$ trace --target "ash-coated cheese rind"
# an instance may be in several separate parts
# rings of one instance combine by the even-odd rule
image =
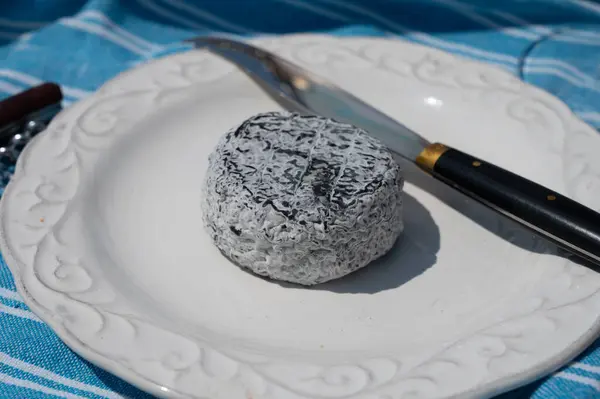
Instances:
[[[391,249],[402,230],[402,194],[403,180],[400,168],[384,145],[356,127],[321,117],[272,112],[256,115],[225,134],[209,158],[209,166],[204,184],[202,208],[205,226],[215,244],[223,254],[240,266],[274,279],[306,285],[317,284],[343,276],[365,266]]]

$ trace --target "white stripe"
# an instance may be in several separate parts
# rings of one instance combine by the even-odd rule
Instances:
[[[23,301],[21,297],[17,292],[7,289],[0,287],[0,296],[4,298],[16,301],[23,303]]]
[[[4,18],[0,18],[0,26],[5,26],[13,28],[29,30],[33,30],[38,29],[48,24],[48,22],[43,22],[23,21],[19,21],[15,22]]]
[[[535,31],[543,35],[548,35],[550,40],[555,41],[597,46],[600,45],[600,34],[593,32],[567,28],[563,30],[557,31],[557,35],[553,35],[554,32],[550,29],[542,26],[538,26],[534,25],[530,22],[511,14],[499,11],[494,11],[493,13],[507,20],[525,28]]]
[[[600,14],[600,5],[594,3],[586,0],[566,0],[574,4],[578,5],[583,8],[585,8],[596,13]]]
[[[534,25],[528,21],[525,20],[515,15],[511,14],[501,11],[493,11],[492,13],[508,21],[523,27],[531,29],[531,30],[539,33],[545,35],[551,34],[552,30],[546,27],[542,26]]]
[[[20,35],[19,40],[20,41],[25,42],[31,39],[33,35],[32,33],[24,33]]]
[[[87,399],[84,397],[80,396],[61,391],[43,386],[34,382],[16,378],[2,373],[0,373],[0,382],[7,384],[21,387],[44,393],[46,394],[68,399]]]
[[[339,14],[325,9],[299,0],[272,0],[287,4],[292,6],[310,11],[316,14],[324,16],[331,19],[340,21],[344,22],[348,22],[352,21],[351,19]]]
[[[584,75],[585,77],[589,78],[587,82],[580,80],[568,73],[563,72],[555,68],[549,67],[542,65],[531,65],[527,64],[523,69],[524,73],[535,74],[546,74],[555,76],[560,78],[570,83],[575,86],[583,88],[597,92],[600,92],[600,86],[592,79]]]
[[[600,122],[600,113],[596,112],[577,112],[577,115],[581,118],[585,120],[596,122]]]
[[[519,61],[517,57],[488,51],[479,49],[463,44],[449,42],[435,37],[420,33],[414,33],[409,35],[410,36],[430,45],[443,49],[457,52],[461,52],[474,55],[472,57],[479,59],[484,59],[489,62],[489,60],[499,63],[506,63],[515,66]]]
[[[0,82],[0,91],[11,94],[15,94],[20,92],[25,90],[21,88],[12,84],[1,81]]]
[[[61,85],[61,89],[64,95],[76,99],[81,99],[91,95],[91,92],[76,88],[69,87],[67,86]]]
[[[336,6],[350,10],[360,15],[365,16],[365,15],[387,27],[395,31],[402,32],[411,38],[436,47],[452,51],[458,51],[472,54],[477,57],[483,58],[516,65],[519,61],[517,57],[492,52],[471,47],[467,45],[445,41],[445,40],[431,36],[425,33],[416,31],[412,31],[381,16],[369,10],[353,4],[349,4],[338,0],[315,0],[322,2],[336,5]]]
[[[569,368],[575,368],[594,373],[596,373],[600,374],[600,367],[598,366],[594,366],[583,363],[579,363],[570,364]]]
[[[552,37],[552,40],[571,43],[582,44],[587,45],[600,46],[600,33],[571,28],[566,28],[560,32],[560,35]]]
[[[563,32],[575,34],[578,36],[587,38],[592,39],[600,40],[600,33],[592,31],[589,31],[571,28],[566,28]]]
[[[165,3],[170,5],[175,8],[179,9],[196,17],[204,19],[213,23],[214,24],[219,25],[227,29],[241,33],[257,33],[257,32],[227,21],[215,15],[195,7],[179,0],[164,0]]]
[[[24,310],[10,307],[2,304],[0,304],[0,313],[8,314],[14,316],[34,321],[42,323],[42,321],[33,313],[29,311]]]
[[[13,79],[31,86],[42,84],[42,80],[36,77],[21,72],[8,69],[0,69],[0,77],[7,77],[5,78]],[[65,96],[72,97],[76,99],[80,99],[85,97],[91,94],[91,92],[80,89],[67,86],[61,85],[61,90]]]
[[[212,30],[205,26],[197,23],[193,21],[186,18],[180,16],[172,12],[157,5],[150,0],[136,0],[140,5],[154,12],[159,15],[172,20],[182,25],[198,30]]]
[[[572,381],[580,383],[584,385],[589,386],[599,391],[600,391],[600,381],[590,378],[576,375],[568,373],[563,371],[553,375],[556,376],[555,377]]]
[[[0,76],[7,77],[21,82],[31,86],[37,85],[41,83],[41,79],[32,76],[24,73],[12,70],[4,69],[0,69]]]
[[[570,75],[559,70],[554,68],[542,66],[538,66],[526,65],[523,69],[525,73],[536,74],[546,74],[555,76],[561,78],[575,86],[590,89],[596,91],[599,89],[594,88]]]
[[[106,28],[83,21],[77,20],[73,18],[64,18],[60,20],[60,24],[66,26],[86,32],[95,34],[128,50],[140,55],[147,55],[150,51],[141,47],[122,38],[118,35]]]
[[[595,46],[600,46],[600,39],[592,39],[584,37],[580,37],[576,35],[563,34],[563,35],[553,37],[550,39],[559,42],[570,43],[575,44]]]
[[[88,392],[111,399],[123,399],[123,396],[113,392],[91,385],[70,379],[40,367],[34,365],[9,356],[9,355],[0,351],[0,363],[3,363],[11,367],[21,370],[30,374],[56,382],[69,387]]]
[[[493,11],[493,14],[497,15],[503,18],[508,21],[512,22],[519,25],[519,26],[526,27],[544,34],[551,34],[554,32],[552,30],[546,27],[542,26],[534,25],[529,21],[523,19],[515,15],[501,11]],[[575,34],[582,37],[591,38],[600,38],[600,36],[597,32],[581,30],[572,28],[566,28],[563,30],[561,29],[558,33],[562,34],[569,33]],[[553,41],[558,38],[552,37]]]
[[[113,30],[114,32],[119,34],[130,41],[139,45],[144,46],[150,49],[155,51],[164,49],[164,46],[153,43],[146,40],[122,28],[109,18],[105,15],[98,11],[92,10],[88,10],[90,11],[85,11],[77,15],[75,19],[88,18],[95,19],[102,23]]]
[[[594,86],[596,84],[596,80],[592,77],[586,74],[582,71],[568,63],[556,59],[550,58],[533,58],[525,60],[527,65],[532,64],[536,66],[550,65],[558,67],[580,77],[584,81],[590,86]]]
[[[526,31],[510,28],[500,25],[489,19],[479,14],[465,5],[455,0],[432,0],[436,3],[444,5],[447,7],[452,9],[466,17],[485,26],[493,28],[502,32],[503,33],[513,37],[529,39],[530,40],[535,40],[539,38],[539,34],[534,34]]]

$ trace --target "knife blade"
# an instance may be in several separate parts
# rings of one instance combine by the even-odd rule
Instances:
[[[435,178],[542,236],[574,254],[600,265],[600,214],[565,196],[499,167],[441,143],[431,143],[401,123],[384,114],[332,83],[307,70],[265,50],[239,40],[226,37],[205,36],[188,40],[198,49],[205,49],[233,63],[244,72],[272,98],[285,109],[301,113],[318,115],[349,123],[363,129],[382,142],[393,152],[412,162]]]
[[[357,126],[365,130],[385,144],[393,152],[411,161],[429,145],[428,141],[407,127],[372,107],[366,106],[360,99],[322,79],[316,75],[259,48],[249,47],[245,43],[233,41],[222,42],[220,38],[210,37],[203,37],[192,40],[195,46],[203,46],[239,66],[277,102],[285,109],[305,114],[313,114],[331,118]]]

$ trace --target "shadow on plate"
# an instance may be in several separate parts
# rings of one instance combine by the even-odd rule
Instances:
[[[391,250],[385,255],[365,267],[339,279],[334,280],[308,288],[307,289],[356,294],[360,293],[371,294],[399,287],[421,274],[436,263],[438,253],[440,246],[440,233],[439,228],[428,211],[419,201],[406,192],[403,198],[404,220],[404,231]]]
[[[365,267],[339,279],[310,287],[306,287],[296,284],[278,281],[257,275],[245,268],[240,269],[266,281],[287,288],[328,291],[336,293],[367,294],[372,294],[401,286],[424,272],[435,264],[440,246],[440,231],[428,210],[411,195],[405,194],[404,199],[404,232],[388,253]]]
[[[436,263],[436,255],[440,248],[440,230],[428,210],[413,197],[405,193],[405,209],[404,213],[405,229],[404,234],[388,254],[364,268],[340,279],[309,288],[315,290],[325,290],[340,293],[374,293],[398,287],[418,276]],[[413,165],[400,160],[404,169],[406,181],[431,194],[472,221],[500,238],[520,248],[539,254],[550,254],[570,260],[580,265],[599,271],[599,267],[586,260],[575,256],[506,217],[501,215],[450,187],[436,180]],[[459,227],[449,234],[460,234]]]
[[[295,284],[277,281],[255,275],[270,283],[289,288],[312,290],[329,291],[334,293],[371,294],[399,287],[425,272],[429,268],[435,264],[440,246],[440,230],[428,210],[415,198],[405,192],[404,199],[404,218],[405,226],[404,233],[388,253],[364,268],[339,279],[310,287],[305,287]],[[478,225],[511,244],[532,252],[542,254],[550,254],[567,259],[596,271],[600,271],[598,267],[587,261],[574,256],[504,216],[501,215],[419,170],[413,165],[400,160],[405,172],[406,181],[431,194]],[[449,234],[461,234],[457,225],[457,229]],[[254,275],[255,274],[242,267],[242,270]]]
[[[502,239],[525,250],[541,254],[550,254],[567,259],[596,271],[600,271],[599,267],[584,259],[575,256],[510,219],[494,211],[430,176],[420,170],[415,166],[404,161],[399,160],[404,169],[406,180],[412,184],[431,194],[475,223]],[[452,234],[460,234],[460,231],[456,231]]]

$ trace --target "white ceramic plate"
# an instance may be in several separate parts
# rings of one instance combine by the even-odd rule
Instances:
[[[412,168],[407,168],[406,236],[387,258],[344,279],[310,289],[281,285],[247,274],[223,258],[203,231],[200,210],[200,190],[208,155],[221,134],[252,114],[279,108],[234,67],[205,52],[187,52],[144,65],[109,82],[97,94],[61,113],[22,155],[15,176],[1,202],[1,248],[27,304],[77,353],[148,391],[168,397],[248,399],[359,398],[372,399],[475,397],[494,395],[544,375],[575,356],[599,334],[600,276],[556,254],[556,250],[523,230]],[[257,40],[260,44],[334,81],[433,140],[441,140],[546,185],[592,207],[600,209],[600,141],[595,131],[574,117],[563,102],[494,68],[460,59],[435,50],[395,40],[295,36]]]

